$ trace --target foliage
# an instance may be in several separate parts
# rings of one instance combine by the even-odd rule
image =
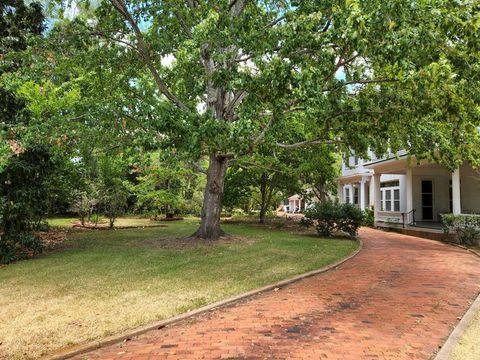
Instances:
[[[28,123],[30,118],[23,98],[16,96],[15,92],[8,88],[2,80],[3,77],[15,72],[27,64],[18,55],[18,53],[27,49],[27,45],[32,38],[41,34],[44,29],[44,20],[41,7],[38,3],[32,2],[28,5],[22,0],[5,0],[0,3],[0,116],[0,165],[0,169],[4,166],[10,157],[14,155],[16,149],[10,145],[17,145],[17,127],[22,126]]]
[[[115,219],[119,216],[123,214],[126,208],[129,194],[125,178],[126,174],[124,163],[120,157],[104,156],[99,159],[99,164],[98,168],[99,172],[98,180],[99,204],[99,210],[103,212],[109,219],[110,228],[113,228]]]
[[[263,223],[266,215],[273,205],[294,194],[302,194],[303,198],[311,200],[317,199],[325,201],[330,193],[336,190],[335,177],[338,173],[337,166],[337,159],[325,145],[314,148],[288,150],[284,149],[277,149],[272,153],[268,146],[260,145],[254,155],[241,157],[229,168],[226,179],[226,187],[224,197],[224,204],[232,208],[236,206],[247,210],[253,207],[259,209],[260,222]]]
[[[92,213],[98,201],[96,197],[92,197],[90,192],[84,191],[75,191],[72,202],[70,206],[69,211],[70,211],[76,214],[80,217],[81,224],[85,226],[85,221]]]
[[[454,235],[459,243],[464,245],[471,246],[480,246],[480,215],[472,214],[463,214],[459,215],[447,214],[442,214],[441,216],[444,229],[446,233],[454,234]]]
[[[348,234],[351,236],[355,236],[359,227],[362,225],[363,217],[362,211],[352,204],[346,203],[342,204],[335,201],[326,201],[321,203],[316,203],[310,208],[305,211],[305,217],[304,224],[314,225],[317,231],[320,236],[330,236],[335,232],[343,232]]]
[[[166,154],[160,154],[160,157],[154,156],[150,163],[144,164],[143,168],[137,175],[136,184],[131,187],[132,191],[136,194],[137,201],[136,205],[137,209],[157,216],[163,213],[168,217],[173,217],[174,214],[181,213],[199,214],[201,201],[199,202],[201,191],[200,187],[202,183],[200,175],[186,165],[186,163],[177,157]]]
[[[374,216],[374,209],[372,208],[366,208],[363,213],[363,217],[362,224],[364,226],[372,227],[375,225]]]
[[[1,208],[0,226],[2,233],[0,237],[0,263],[7,263],[26,256],[32,253],[37,253],[41,251],[40,239],[33,234],[37,230],[42,229],[45,225],[44,220],[48,212],[52,199],[55,195],[56,189],[54,179],[57,171],[61,166],[60,160],[54,157],[50,150],[45,145],[37,145],[26,149],[16,157],[11,158],[7,165],[0,174]]]

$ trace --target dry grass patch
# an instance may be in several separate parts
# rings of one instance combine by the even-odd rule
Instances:
[[[451,360],[476,360],[480,359],[480,312],[478,312],[472,320],[469,325],[466,331],[461,338],[459,342],[455,347],[449,358]]]

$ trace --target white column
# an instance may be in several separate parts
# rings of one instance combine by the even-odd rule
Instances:
[[[407,213],[413,210],[413,183],[412,170],[410,167],[406,169],[406,179],[405,177],[406,183],[405,189],[406,191],[406,206],[405,210]]]
[[[376,174],[371,178],[374,182],[374,216],[375,222],[378,221],[379,216],[378,215],[378,214],[381,210],[381,174]]]
[[[359,184],[360,189],[359,190],[359,202],[360,208],[363,212],[365,210],[366,206],[366,196],[365,185],[365,181],[366,180],[362,179]]]
[[[456,169],[452,174],[452,195],[453,215],[457,215],[461,214],[461,204],[460,183],[460,169]]]
[[[372,207],[375,205],[374,194],[375,194],[374,189],[374,180],[373,175],[371,178],[370,176],[369,187],[369,198],[368,207]]]

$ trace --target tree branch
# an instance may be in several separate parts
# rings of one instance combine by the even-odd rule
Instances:
[[[329,144],[339,144],[344,142],[340,140],[337,140],[316,139],[314,139],[316,140],[308,140],[292,144],[287,144],[277,143],[276,145],[279,147],[286,149],[293,149],[306,146],[322,144],[328,145]]]
[[[91,35],[98,36],[102,37],[109,40],[123,44],[131,48],[140,53],[140,51],[136,46],[129,42],[121,39],[116,38],[112,36],[106,35],[105,33],[98,31],[99,32],[94,32],[90,33]]]
[[[192,167],[192,168],[198,172],[205,174],[207,174],[207,170],[203,168],[196,162],[191,162],[189,163]]]
[[[230,4],[229,5],[229,10],[232,16],[235,17],[239,16],[243,11],[247,2],[247,0],[231,0]]]
[[[190,109],[169,90],[158,72],[150,55],[148,47],[144,40],[143,35],[138,25],[135,20],[129,12],[123,0],[110,0],[110,2],[115,9],[122,15],[132,28],[136,37],[138,50],[143,59],[153,76],[159,90],[164,96],[180,109],[190,112]]]

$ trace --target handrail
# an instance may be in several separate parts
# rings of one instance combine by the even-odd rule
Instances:
[[[415,214],[416,210],[415,209],[411,210],[412,211],[402,213],[402,218],[403,228],[407,227],[406,226],[406,225],[410,226],[411,225],[415,225]]]

